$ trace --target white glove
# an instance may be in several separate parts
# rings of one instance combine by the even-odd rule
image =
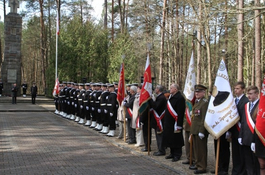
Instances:
[[[232,135],[230,131],[227,131],[226,134],[225,139],[230,139]]]
[[[202,133],[199,133],[198,135],[200,139],[202,139],[206,136]]]
[[[83,109],[83,105],[80,105],[80,108]]]
[[[98,113],[101,113],[101,109],[98,109]]]
[[[91,111],[94,111],[94,107],[90,108],[93,110]]]
[[[124,105],[128,102],[123,101],[123,106],[126,106]]]
[[[74,108],[77,108],[77,104],[73,105],[76,107]]]
[[[113,115],[113,113],[110,113],[111,118]]]
[[[72,102],[72,105],[74,105],[74,102]]]
[[[241,146],[242,144],[242,138],[238,138],[238,142]]]
[[[86,110],[89,110],[89,108],[90,107],[86,106]]]
[[[68,100],[67,104],[70,105],[70,102]]]
[[[107,112],[107,110],[105,108],[104,111],[105,115]]]
[[[255,151],[255,143],[251,143],[251,149],[254,153]]]

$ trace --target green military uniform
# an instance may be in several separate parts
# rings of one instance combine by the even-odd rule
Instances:
[[[190,129],[191,127],[187,121],[185,117],[184,127],[185,133],[184,132],[185,136],[185,141],[184,139],[185,144],[186,156],[188,161],[187,162],[183,162],[183,164],[189,164],[190,160],[190,144],[189,140],[190,136],[191,132],[190,134]],[[192,162],[196,161],[195,160],[194,155],[194,150],[191,151],[193,151],[192,156]]]
[[[192,123],[190,132],[192,135],[193,143],[193,147],[195,159],[195,163],[198,170],[206,171],[207,163],[207,145],[208,133],[204,126],[204,121],[208,106],[208,100],[204,97],[200,99],[196,99],[195,103],[192,110]],[[195,91],[199,91],[204,90],[207,88],[201,85],[196,85],[195,87]],[[199,133],[203,134],[204,136],[202,139],[199,137]],[[195,173],[198,174],[200,173]]]

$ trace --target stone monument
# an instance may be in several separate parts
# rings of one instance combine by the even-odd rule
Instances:
[[[11,95],[11,90],[12,84],[16,83],[19,88],[21,84],[21,48],[22,26],[22,17],[18,14],[17,13],[17,8],[19,8],[19,1],[17,0],[9,0],[9,7],[11,8],[10,12],[5,18],[4,27],[5,25],[4,32],[4,38],[5,42],[4,51],[4,58],[1,69],[1,73],[2,79],[4,86],[3,95]],[[18,95],[20,95],[20,87],[19,90]]]

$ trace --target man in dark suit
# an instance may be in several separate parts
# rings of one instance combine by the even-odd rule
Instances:
[[[183,122],[185,110],[185,100],[183,96],[180,92],[179,90],[179,86],[176,84],[172,84],[170,87],[170,95],[167,103],[167,107],[165,111],[164,121],[164,125],[163,138],[164,146],[170,148],[170,154],[164,158],[168,159],[172,159],[172,162],[178,161],[182,155],[182,148],[184,145],[184,140],[182,130],[183,132]]]
[[[154,100],[149,101],[151,102],[151,107],[153,108],[152,115],[152,128],[154,128],[155,132],[158,150],[158,152],[154,152],[154,156],[158,156],[165,155],[165,148],[163,144],[163,130],[164,116],[167,103],[167,100],[163,93],[164,89],[163,86],[159,85],[157,85],[155,89],[155,92],[157,95],[156,99],[153,101]]]
[[[201,174],[206,173],[207,161],[207,145],[208,133],[205,127],[204,126],[204,122],[208,106],[208,101],[205,97],[206,90],[207,88],[205,86],[201,85],[195,85],[195,96],[196,98],[195,103],[192,109],[192,114],[191,119],[192,117],[192,123],[190,132],[192,135],[193,148],[194,152],[195,161],[195,165],[191,165],[189,168],[194,171],[195,169],[194,174]]]
[[[251,144],[253,141],[254,127],[254,123],[256,123],[256,116],[258,108],[259,100],[259,91],[258,87],[254,86],[250,86],[247,90],[247,94],[249,101],[250,102],[245,104],[245,111],[243,114],[241,121],[241,128],[239,134],[239,140],[243,140],[242,141],[241,143],[243,152],[244,152],[243,159],[247,173],[249,175],[258,175],[259,173],[259,166],[258,160],[254,153],[251,150]],[[253,125],[250,124],[253,123]]]
[[[12,104],[16,104],[17,93],[18,89],[16,83],[14,83],[11,89],[12,95]]]
[[[21,85],[23,93],[23,97],[26,97],[27,85],[28,84],[24,81],[22,85]]]
[[[31,88],[31,94],[32,100],[32,104],[35,104],[35,101],[37,93],[38,90],[35,82],[33,82],[33,84]]]
[[[244,162],[243,160],[244,152],[241,145],[242,143],[242,138],[239,138],[239,133],[242,120],[243,113],[245,112],[244,107],[245,109],[245,104],[249,101],[245,94],[244,95],[245,86],[244,82],[237,82],[234,87],[234,91],[235,95],[236,96],[235,101],[239,115],[240,119],[238,123],[230,129],[232,136],[232,163],[233,161],[232,175],[246,175],[246,171]]]

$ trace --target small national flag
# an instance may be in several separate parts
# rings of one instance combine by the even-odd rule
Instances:
[[[121,106],[121,104],[125,96],[125,82],[124,67],[124,63],[121,64],[120,73],[120,77],[118,85],[117,100],[120,106]]]
[[[233,126],[239,121],[239,117],[237,109],[232,93],[229,81],[229,79],[225,63],[222,59],[218,70],[211,98],[209,103],[208,108],[205,119],[204,124],[205,127],[212,136],[216,139],[217,139]]]
[[[257,117],[256,121],[255,130],[257,134],[264,146],[265,146],[265,126],[264,128],[265,124],[265,72],[264,74],[264,78],[261,91],[260,95],[260,99],[259,104]]]
[[[151,69],[149,55],[148,53],[145,69],[144,76],[144,80],[140,95],[139,102],[139,113],[140,115],[145,111],[148,106],[148,101],[151,97],[152,93],[152,86]]]
[[[190,112],[192,111],[192,107],[194,103],[195,99],[194,91],[195,91],[194,87],[196,83],[195,67],[194,62],[193,53],[192,51],[191,57],[187,74],[186,78],[185,85],[183,93],[185,95],[186,101],[186,109],[185,111],[186,119],[189,125],[191,125],[191,119]]]
[[[59,82],[57,77],[54,88],[52,95],[55,97],[59,92]]]

